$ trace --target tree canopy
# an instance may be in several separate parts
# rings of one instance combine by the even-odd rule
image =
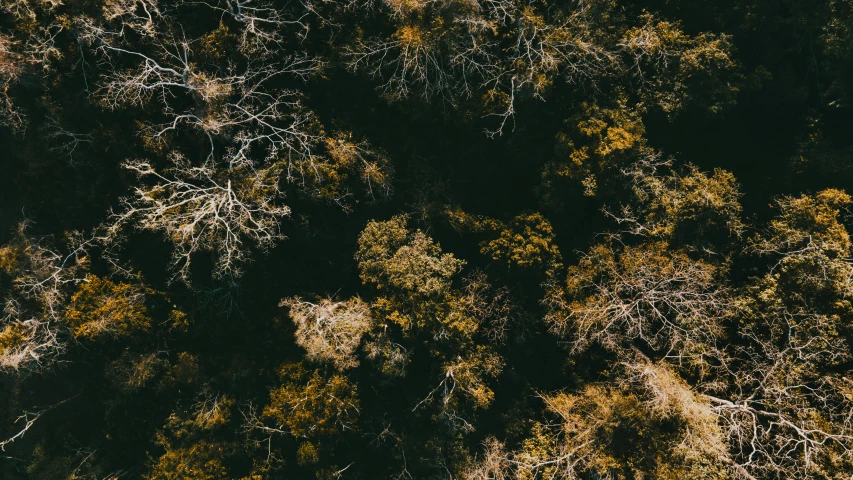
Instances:
[[[853,130],[853,0],[730,0],[298,0],[0,0],[0,478],[12,480],[427,479],[502,480],[850,479],[853,474]]]

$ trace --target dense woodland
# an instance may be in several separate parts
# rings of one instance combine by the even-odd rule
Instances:
[[[0,0],[0,478],[12,480],[421,479],[504,480],[850,479],[853,474],[853,177],[853,0]]]

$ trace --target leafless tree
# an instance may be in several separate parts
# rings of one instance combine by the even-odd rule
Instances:
[[[566,8],[551,13],[549,22],[536,8],[505,0],[490,1],[424,2],[387,2],[396,31],[391,37],[360,40],[346,52],[347,64],[351,69],[362,71],[382,82],[380,89],[392,100],[418,95],[427,100],[439,98],[455,106],[459,99],[480,96],[487,98],[495,112],[487,115],[497,117],[501,125],[486,133],[492,136],[501,134],[514,117],[517,101],[524,96],[544,99],[544,92],[559,76],[571,83],[594,86],[596,82],[620,68],[618,54],[596,38],[595,13],[587,2],[574,2]],[[442,27],[434,28],[419,18],[443,18]],[[513,39],[508,46],[504,39]]]
[[[12,287],[6,294],[3,316],[0,320],[0,369],[17,374],[23,375],[45,369],[65,351],[65,342],[62,338],[62,314],[71,289],[84,280],[83,272],[86,261],[86,249],[92,240],[83,241],[78,236],[70,238],[71,253],[62,253],[48,246],[49,238],[32,238],[25,233],[26,223],[22,223],[14,242],[0,249],[3,258],[4,268],[12,277]]]
[[[420,31],[414,27],[405,27],[395,38],[387,39],[376,38],[365,40],[359,40],[347,53],[349,67],[353,70],[362,70],[373,77],[382,79],[383,83],[381,87],[385,95],[392,99],[397,100],[409,97],[414,89],[420,92],[425,101],[435,97],[447,100],[455,80],[441,51],[444,34],[439,34],[439,38],[430,38],[427,33]]]
[[[316,303],[309,302],[297,297],[282,300],[280,305],[290,308],[289,316],[296,325],[296,343],[305,349],[310,360],[331,362],[342,371],[357,366],[359,362],[356,353],[362,337],[373,325],[369,306],[357,297],[346,301],[334,301],[328,298],[322,298]]]
[[[121,480],[132,473],[126,469],[113,470],[105,468],[102,462],[103,452],[99,449],[77,444],[73,446],[67,446],[74,452],[74,461],[76,465],[70,474],[67,480]]]
[[[56,145],[51,150],[67,158],[69,164],[73,165],[75,163],[74,154],[81,145],[91,145],[93,139],[91,134],[85,133],[77,133],[66,128],[54,117],[49,117],[46,123],[47,137],[56,140]]]
[[[150,53],[126,49],[109,35],[117,34],[93,28],[91,34],[97,41],[97,49],[108,54],[125,55],[139,59],[137,66],[128,70],[110,67],[107,79],[102,88],[101,96],[109,107],[116,108],[123,104],[142,105],[156,94],[164,105],[169,105],[169,99],[175,95],[175,91],[183,91],[195,94],[202,100],[209,101],[228,94],[233,86],[240,80],[230,76],[222,78],[209,76],[197,70],[190,60],[191,42],[183,38],[179,39],[174,38],[164,41],[159,38],[154,39]],[[110,56],[105,56],[106,61],[111,61]]]
[[[20,428],[17,433],[1,441],[0,442],[0,451],[5,451],[6,447],[23,437],[44,414],[60,406],[77,398],[79,396],[73,396],[75,397],[68,398],[57,403],[33,412],[29,411],[25,411],[15,420],[15,424],[20,424]]]
[[[515,18],[513,35],[514,43],[508,49],[503,69],[495,70],[485,80],[493,96],[499,93],[501,98],[495,100],[504,107],[491,115],[500,118],[500,124],[494,129],[485,131],[490,136],[501,135],[509,122],[514,119],[517,101],[524,96],[530,96],[544,101],[544,93],[558,77],[570,83],[595,87],[598,82],[619,69],[617,54],[595,37],[596,20],[590,4],[586,2],[575,2],[546,22],[544,17],[531,8],[519,8],[513,12],[506,7],[506,2],[489,2],[492,15],[496,15],[504,21]]]
[[[10,89],[19,82],[22,76],[26,74],[42,74],[51,69],[51,60],[63,56],[56,45],[56,37],[66,28],[59,23],[52,23],[46,27],[37,26],[32,35],[22,40],[17,40],[8,35],[0,34],[0,125],[6,125],[17,131],[23,129],[26,124],[24,113],[14,104],[10,95]],[[0,11],[14,12],[14,2],[0,4]],[[41,66],[41,72],[32,71]],[[24,6],[29,5],[25,2],[17,2]]]
[[[488,327],[486,335],[489,339],[499,344],[505,343],[511,335],[515,338],[522,339],[528,333],[526,320],[524,312],[513,302],[511,291],[505,287],[493,288],[484,272],[477,270],[463,279],[464,285],[462,300],[467,314],[477,319],[478,323]]]
[[[476,2],[458,1],[443,2],[429,1],[417,2],[388,0],[388,5],[397,30],[391,37],[360,40],[346,51],[346,64],[353,70],[363,71],[383,82],[381,88],[386,96],[395,100],[417,95],[427,100],[440,99],[454,105],[459,98],[467,98],[479,93],[485,87],[492,88],[509,82],[499,58],[499,45],[494,32],[498,25],[496,19],[489,16],[489,11]],[[433,16],[451,16],[450,23],[438,28],[431,27],[428,23],[410,19],[420,15]]]
[[[107,107],[116,108],[126,105],[141,106],[156,97],[162,104],[164,116],[168,119],[165,123],[147,125],[142,132],[153,141],[162,141],[165,135],[185,125],[204,134],[210,143],[209,156],[214,159],[215,144],[225,143],[227,149],[219,155],[231,164],[246,162],[252,149],[264,148],[264,158],[273,158],[280,154],[297,163],[311,163],[314,148],[320,140],[314,116],[302,107],[299,92],[266,88],[273,78],[284,75],[306,78],[318,72],[324,64],[318,59],[299,53],[259,63],[249,63],[240,74],[232,64],[213,72],[203,71],[193,59],[193,41],[167,33],[156,35],[150,42],[150,48],[142,49],[122,46],[115,34],[96,26],[89,26],[91,41],[103,55],[109,73],[99,92]],[[195,100],[195,108],[179,111],[173,108],[175,95],[186,94]],[[136,66],[129,69],[118,68],[112,57],[123,57],[137,60]]]
[[[166,20],[161,10],[157,0],[110,0],[102,7],[103,17],[109,23],[119,26],[118,36],[125,36],[124,30],[128,29],[144,37],[152,38],[157,34],[157,26]]]
[[[283,40],[282,33],[292,29],[297,38],[304,40],[308,35],[310,28],[309,18],[314,12],[313,3],[309,1],[298,2],[298,6],[281,8],[269,1],[243,0],[218,0],[214,2],[200,1],[185,1],[192,5],[203,5],[230,17],[243,25],[240,37],[240,49],[248,54],[268,56],[281,52],[276,47],[280,47]]]
[[[548,319],[555,333],[566,335],[571,331],[575,338],[573,344],[576,351],[584,348],[591,342],[597,342],[608,348],[618,350],[637,340],[670,358],[699,366],[705,365],[716,351],[717,339],[721,332],[722,322],[733,314],[734,307],[730,292],[718,284],[715,267],[708,263],[691,259],[682,253],[674,252],[663,253],[658,245],[627,247],[616,253],[611,246],[603,245],[593,248],[580,262],[578,266],[570,268],[568,283],[571,300],[557,300]]]
[[[60,325],[56,322],[33,316],[29,319],[21,305],[14,300],[7,300],[4,309],[4,316],[0,321],[4,328],[0,334],[4,344],[0,354],[0,366],[3,370],[19,374],[24,374],[47,368],[51,362],[64,352],[66,348],[65,344],[61,339]]]
[[[197,167],[190,165],[182,155],[175,153],[171,157],[173,167],[160,174],[148,161],[128,161],[124,166],[136,174],[142,182],[154,181],[152,186],[139,185],[135,188],[133,197],[123,199],[124,211],[111,217],[107,230],[109,239],[118,239],[122,227],[128,224],[137,229],[163,232],[175,245],[173,264],[177,278],[188,282],[192,255],[200,251],[214,251],[218,255],[214,274],[220,277],[238,277],[241,273],[241,264],[246,261],[248,252],[246,242],[250,241],[262,249],[268,248],[283,237],[279,228],[280,220],[291,213],[289,207],[277,204],[280,195],[275,174],[267,170],[253,170],[244,165],[231,170],[219,169],[209,162]]]
[[[18,80],[24,69],[24,62],[20,53],[16,51],[15,47],[20,42],[14,41],[11,37],[4,35],[0,35],[0,124],[8,125],[14,129],[21,129],[24,125],[24,116],[20,109],[14,105],[8,91]]]
[[[31,64],[41,66],[43,71],[47,71],[51,69],[51,60],[61,58],[62,54],[56,44],[56,38],[65,28],[61,23],[56,22],[44,27],[39,27],[36,33],[27,39],[22,46],[22,52],[26,61]]]
[[[776,261],[765,275],[751,280],[739,298],[742,319],[738,342],[728,348],[730,358],[720,380],[727,388],[711,388],[709,396],[732,449],[737,464],[756,478],[816,478],[833,475],[826,470],[848,471],[853,460],[853,382],[841,367],[851,358],[849,346],[841,330],[838,307],[853,297],[850,286],[851,268],[848,262],[851,246],[849,235],[839,219],[841,210],[852,201],[843,191],[829,189],[812,196],[779,199],[779,214],[751,244],[750,250]]]
[[[743,343],[734,347],[726,372],[731,386],[722,390],[713,385],[708,396],[725,434],[738,467],[757,478],[814,478],[821,465],[835,464],[848,465],[853,454],[853,429],[850,421],[853,415],[853,380],[833,372],[831,366],[839,364],[850,357],[845,342],[836,335],[835,320],[824,315],[792,312],[779,310],[759,318],[751,318],[742,331]]]
[[[317,174],[322,159],[319,153],[319,145],[322,140],[315,115],[302,107],[299,93],[292,91],[267,93],[257,84],[244,91],[233,102],[225,100],[198,112],[177,114],[168,109],[164,112],[171,118],[167,123],[146,125],[142,133],[156,142],[163,142],[166,135],[186,125],[204,134],[208,140],[210,148],[208,158],[212,160],[218,157],[231,166],[253,162],[253,154],[261,150],[263,160],[275,160],[280,157],[286,158],[288,165],[288,181],[304,183],[307,177]],[[226,147],[220,156],[216,155],[216,144],[225,140]]]
[[[41,410],[37,412],[25,412],[16,419],[15,423],[21,422],[23,427],[14,435],[0,442],[0,451],[5,451],[6,446],[23,437],[26,433],[47,410]]]

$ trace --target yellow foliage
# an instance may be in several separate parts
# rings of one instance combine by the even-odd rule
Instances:
[[[559,251],[555,243],[554,233],[550,223],[540,213],[533,213],[518,216],[513,219],[512,223],[501,230],[497,239],[481,243],[481,251],[495,260],[499,260],[522,267],[539,267],[550,266],[559,261],[560,257]]]
[[[412,231],[407,228],[407,217],[397,216],[388,221],[382,222],[370,221],[360,236],[356,257],[359,263],[362,281],[366,283],[376,283],[379,289],[392,289],[420,296],[438,295],[446,292],[450,288],[451,278],[460,271],[465,262],[456,258],[451,254],[444,254],[439,245],[421,231]]]
[[[261,418],[265,420],[272,420],[295,436],[315,438],[332,435],[346,429],[352,428],[357,419],[359,402],[356,387],[346,377],[336,374],[326,377],[318,371],[309,372],[299,363],[285,364],[280,371],[280,376],[285,384],[270,391],[270,403],[264,408]]]
[[[6,325],[0,333],[0,354],[7,350],[12,350],[22,346],[30,339],[30,332],[24,325],[17,323]]]
[[[641,106],[629,107],[627,95],[620,94],[612,106],[605,106],[589,103],[581,103],[580,112],[566,121],[567,128],[557,134],[555,151],[556,158],[547,164],[543,174],[544,184],[549,185],[562,176],[584,185],[586,195],[594,195],[598,187],[597,176],[634,160],[647,150],[645,137],[645,128],[641,119],[642,110]]]
[[[297,464],[304,465],[316,464],[319,460],[319,455],[317,449],[313,443],[306,441],[301,442],[297,451]]]
[[[219,480],[228,478],[227,470],[223,464],[227,451],[223,444],[202,440],[192,444],[188,447],[174,448],[162,437],[159,442],[167,448],[166,452],[153,463],[151,472],[146,476],[146,480]]]
[[[138,287],[123,283],[117,284],[106,278],[89,275],[72,297],[64,317],[75,337],[93,340],[105,336],[118,338],[128,336],[137,331],[150,329],[151,321],[144,303],[144,295]]]
[[[655,105],[668,114],[674,115],[686,108],[688,104],[694,104],[713,113],[721,111],[727,104],[733,104],[738,90],[737,82],[740,78],[736,72],[739,66],[733,57],[730,39],[727,35],[704,33],[693,36],[684,33],[679,23],[658,19],[653,15],[646,13],[642,18],[644,25],[626,30],[620,44],[633,59],[635,74],[643,79],[639,93],[644,102],[650,106]]]
[[[319,162],[313,159],[309,169],[313,171],[310,187],[317,197],[335,202],[348,209],[348,197],[352,196],[352,191],[358,182],[368,198],[373,199],[387,197],[391,191],[391,181],[393,170],[389,160],[383,151],[373,148],[367,141],[355,141],[351,132],[339,131],[325,138],[325,147],[328,154],[326,161]]]

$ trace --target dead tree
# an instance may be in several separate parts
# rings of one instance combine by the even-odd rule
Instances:
[[[369,306],[358,298],[337,302],[327,298],[320,299],[316,304],[297,297],[282,300],[280,306],[286,306],[290,308],[289,316],[296,326],[296,343],[305,349],[309,360],[332,362],[340,371],[356,367],[359,363],[356,353],[362,337],[373,325]]]
[[[112,216],[107,225],[107,239],[112,240],[119,239],[122,227],[129,225],[136,229],[162,232],[175,246],[172,265],[175,271],[175,277],[188,282],[193,253],[212,250],[217,256],[214,273],[218,277],[239,277],[243,263],[248,260],[248,241],[264,250],[283,238],[279,226],[281,219],[290,214],[290,208],[279,203],[281,194],[274,174],[268,170],[254,170],[244,165],[230,170],[207,163],[197,167],[190,165],[180,153],[171,155],[173,167],[161,173],[145,161],[128,161],[124,166],[135,173],[142,182],[154,182],[149,186],[142,184],[134,188],[134,195],[123,200],[124,210]]]

